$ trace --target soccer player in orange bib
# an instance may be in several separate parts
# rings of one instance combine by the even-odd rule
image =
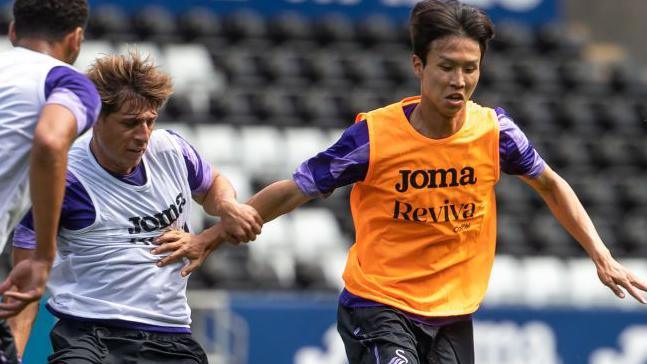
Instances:
[[[337,187],[354,183],[350,201],[356,232],[356,241],[350,250],[344,275],[345,288],[339,300],[338,326],[350,364],[474,363],[472,315],[478,308],[485,294],[494,258],[496,233],[495,185],[501,171],[518,176],[541,196],[559,221],[586,251],[595,264],[600,280],[621,298],[625,295],[620,286],[639,301],[646,302],[639,292],[647,287],[613,258],[597,233],[590,219],[570,186],[545,163],[522,132],[504,110],[483,107],[469,101],[479,80],[481,60],[494,33],[492,23],[483,11],[452,0],[422,0],[412,10],[410,26],[413,49],[412,66],[420,82],[420,95],[359,115],[355,124],[348,129],[334,146],[303,163],[290,180],[276,182],[255,195],[248,203],[256,208],[266,222],[290,211],[311,199],[328,195]],[[212,250],[221,239],[217,225],[190,239],[192,247],[176,251],[167,261],[182,255],[202,260],[201,249]]]

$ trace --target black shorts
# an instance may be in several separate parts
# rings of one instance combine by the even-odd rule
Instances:
[[[16,349],[14,340],[9,327],[4,320],[0,320],[0,364],[17,364],[18,362]]]
[[[339,305],[338,312],[338,330],[344,343],[347,356],[350,364],[474,364],[473,326],[471,318],[469,318],[437,327],[415,321],[410,318],[401,311],[387,306],[363,308],[350,308]]]
[[[72,320],[60,319],[51,332],[50,336],[54,352],[48,359],[51,364],[128,364],[132,363],[145,364],[161,363],[178,364],[199,364],[208,363],[205,352],[190,334],[179,334],[157,333],[131,329],[119,328]]]

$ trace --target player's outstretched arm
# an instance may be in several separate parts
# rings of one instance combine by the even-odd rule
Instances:
[[[35,130],[30,165],[30,186],[33,209],[37,246],[33,256],[16,264],[5,281],[0,286],[0,294],[12,298],[11,302],[0,304],[0,319],[15,315],[23,309],[31,302],[38,300],[43,294],[56,249],[56,237],[65,187],[65,176],[67,164],[67,153],[77,134],[77,124],[74,115],[65,107],[55,104],[48,104],[43,109]]]
[[[546,166],[544,172],[536,178],[520,177],[536,191],[537,191],[549,207],[554,215],[560,223],[570,234],[582,246],[593,261],[596,267],[598,276],[602,283],[609,287],[618,297],[624,298],[625,294],[620,287],[624,288],[628,293],[641,303],[647,303],[640,290],[647,291],[647,283],[641,280],[614,259],[597,232],[589,216],[569,184],[549,167]]]
[[[230,241],[237,243],[253,241],[261,231],[263,221],[255,209],[245,204],[241,204],[236,201],[236,194],[233,187],[227,178],[212,168],[213,180],[211,186],[205,195],[201,196],[194,196],[195,200],[202,205],[206,213],[221,217],[221,228],[227,235]]]
[[[39,308],[39,302],[33,302],[28,304],[24,310],[15,316],[8,319],[7,321],[9,325],[15,341],[17,353],[19,358],[23,356],[25,348]],[[33,254],[35,250],[13,247],[12,256],[13,264],[15,265],[24,260],[30,258]]]
[[[152,250],[153,254],[171,253],[158,262],[158,266],[164,266],[179,261],[183,258],[188,258],[190,262],[181,271],[182,276],[186,276],[200,266],[212,251],[225,241],[229,239],[229,235],[221,222],[195,235],[180,231],[170,231],[157,238],[156,242],[159,246]],[[291,211],[311,199],[300,191],[296,184],[290,179],[276,182],[265,188],[250,199],[247,204],[257,211],[263,219],[266,222]]]
[[[283,180],[274,183],[266,187],[248,200],[247,204],[255,208],[258,212],[265,223],[266,223],[280,216],[290,212],[298,207],[311,200],[313,198],[304,194],[293,180]]]

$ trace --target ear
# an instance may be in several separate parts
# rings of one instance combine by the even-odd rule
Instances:
[[[79,53],[81,46],[82,41],[83,43],[84,37],[84,32],[83,28],[79,27],[77,27],[74,31],[70,33],[67,37],[69,37],[68,44],[70,48],[75,54]]]
[[[422,59],[418,56],[414,54],[413,56],[412,54],[412,63],[414,71],[414,72],[418,78],[421,78],[423,73],[424,65]]]
[[[17,42],[17,38],[15,30],[15,22],[12,20],[9,25],[8,33],[10,42],[11,42],[13,46],[15,46]]]

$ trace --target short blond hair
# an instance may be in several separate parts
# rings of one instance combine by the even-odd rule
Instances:
[[[171,77],[160,69],[147,57],[143,57],[136,51],[130,51],[128,55],[109,55],[96,59],[87,71],[87,75],[96,86],[102,101],[101,115],[107,115],[119,111],[126,102],[138,112],[151,107],[157,110],[161,109],[173,92]]]

